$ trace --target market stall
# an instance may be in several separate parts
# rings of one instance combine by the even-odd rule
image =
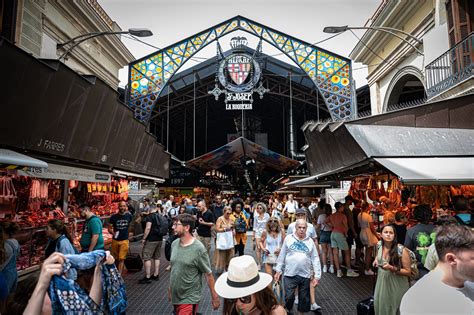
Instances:
[[[112,237],[108,231],[108,220],[110,216],[118,211],[118,202],[128,198],[128,183],[126,179],[111,177],[110,173],[52,164],[47,169],[41,168],[26,168],[18,170],[0,169],[0,221],[12,221],[17,223],[22,230],[15,235],[21,246],[21,251],[17,261],[17,268],[23,273],[35,270],[44,257],[44,251],[47,243],[46,226],[50,219],[59,219],[65,222],[74,241],[74,245],[79,248],[79,242],[83,228],[84,221],[80,216],[78,209],[80,205],[85,204],[89,205],[91,209],[103,222],[103,234],[106,247],[110,246]]]

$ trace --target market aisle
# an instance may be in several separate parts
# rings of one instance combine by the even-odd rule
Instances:
[[[317,302],[322,308],[322,314],[355,314],[356,303],[368,297],[371,293],[373,285],[373,277],[361,276],[358,278],[350,278],[344,277],[340,279],[334,274],[329,274],[325,273],[316,292]],[[167,297],[167,290],[169,285],[170,273],[165,270],[169,263],[164,257],[164,252],[162,255],[163,259],[160,265],[160,280],[151,284],[138,284],[138,280],[143,277],[143,272],[131,273],[125,273],[124,277],[127,287],[129,307],[126,314],[172,314],[172,309]],[[210,294],[206,284],[204,283],[203,298],[198,311],[203,314],[221,314],[222,310],[216,311],[212,311]],[[139,252],[140,248],[140,242],[135,242],[130,244],[132,252]],[[251,246],[246,246],[245,254],[254,255]],[[250,245],[250,237],[248,243]]]

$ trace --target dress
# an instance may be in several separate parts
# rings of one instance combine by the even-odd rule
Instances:
[[[216,250],[215,262],[215,266],[216,270],[223,269],[230,264],[229,263],[230,259],[234,256],[234,248],[230,248],[232,249],[224,250]],[[231,228],[232,228],[233,224],[231,219],[229,219],[229,222],[226,222],[225,218],[222,216],[217,219],[216,224],[216,230]]]
[[[270,218],[269,214],[265,212],[262,219],[258,214],[254,216],[254,225],[253,229],[255,233],[255,238],[259,239],[261,236],[266,227],[266,224]]]
[[[276,262],[276,258],[275,251],[282,246],[282,236],[281,232],[279,233],[278,234],[276,238],[274,238],[271,234],[267,232],[266,241],[265,240],[266,245],[265,249],[268,250],[269,254],[264,253],[263,259],[263,263],[275,264]]]
[[[358,221],[360,228],[360,239],[363,245],[371,247],[376,245],[378,241],[377,237],[375,236],[370,228],[370,223],[374,221],[368,213],[362,212],[358,215]]]
[[[382,257],[382,247],[380,246],[377,250],[378,275],[374,295],[374,309],[376,315],[391,315],[400,314],[399,309],[403,295],[409,290],[409,284],[408,277],[397,275],[389,271],[385,270],[381,267],[386,261]]]

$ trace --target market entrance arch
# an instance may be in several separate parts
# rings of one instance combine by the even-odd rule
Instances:
[[[129,95],[128,104],[134,112],[136,118],[143,122],[148,123],[156,101],[174,74],[192,57],[203,48],[229,33],[241,30],[260,38],[280,50],[293,61],[307,74],[321,94],[333,120],[341,120],[354,117],[356,113],[354,91],[354,84],[352,76],[351,60],[285,34],[241,16],[237,16],[208,29],[133,62],[129,66]]]

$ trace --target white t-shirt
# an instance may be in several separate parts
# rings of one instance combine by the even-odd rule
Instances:
[[[285,210],[289,213],[295,213],[297,208],[298,208],[298,204],[297,201],[293,200],[293,202],[290,202],[289,200],[287,201],[286,201],[284,209]]]
[[[314,227],[313,224],[309,223],[307,223],[307,226],[306,235],[312,239],[316,239],[317,237],[317,235]],[[287,235],[293,234],[295,231],[296,222],[294,222],[290,224],[287,229]]]
[[[329,226],[325,224],[325,223],[327,219],[327,215],[324,213],[319,215],[317,220],[317,224],[321,225],[321,231],[325,231],[328,232],[332,231],[332,228]]]
[[[474,302],[467,297],[464,291],[469,290],[468,286],[461,289],[454,288],[445,284],[441,281],[442,275],[442,270],[438,267],[416,282],[405,294],[402,299],[400,310],[401,315],[436,314],[445,314],[454,315],[467,314],[471,315],[474,314]]]

